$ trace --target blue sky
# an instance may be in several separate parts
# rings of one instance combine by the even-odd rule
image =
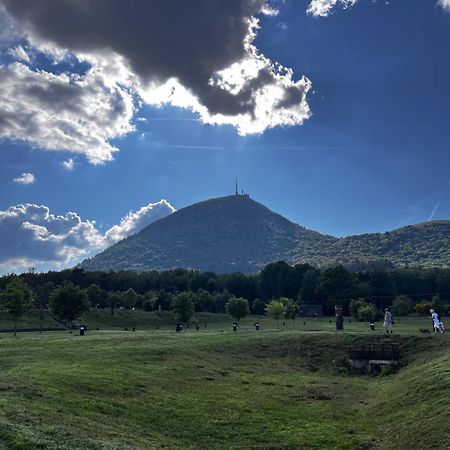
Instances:
[[[240,135],[234,124],[216,125],[204,123],[200,113],[163,102],[157,107],[133,93],[131,97],[136,102],[130,122],[135,128],[107,141],[119,151],[113,153],[114,160],[94,165],[84,149],[72,153],[69,148],[48,150],[44,145],[4,136],[0,143],[0,211],[28,203],[46,206],[55,216],[74,212],[82,221],[95,221],[96,232],[103,234],[131,211],[137,211],[145,205],[164,199],[177,209],[205,199],[233,193],[235,178],[251,197],[293,221],[321,232],[338,236],[391,230],[404,225],[435,219],[450,219],[450,136],[449,132],[450,108],[450,13],[434,2],[421,0],[359,1],[346,9],[339,4],[325,17],[316,17],[306,13],[308,1],[288,1],[271,3],[278,11],[277,15],[258,14],[260,28],[252,45],[267,58],[293,70],[293,81],[305,76],[312,82],[312,88],[304,93],[312,115],[299,125],[267,127],[263,133]],[[10,51],[20,45],[33,56],[27,66],[58,74],[89,71],[90,65],[79,56],[56,65],[42,55],[42,35],[36,40],[20,35],[4,45],[0,62],[5,65],[18,60]],[[28,184],[13,181],[25,173],[33,174],[35,182]],[[6,7],[20,31],[20,12],[12,12]],[[71,171],[62,165],[71,158]],[[61,257],[59,265],[69,261]]]

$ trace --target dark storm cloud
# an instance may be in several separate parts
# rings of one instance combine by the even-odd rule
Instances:
[[[195,95],[211,114],[234,115],[253,111],[252,95],[255,88],[274,81],[274,74],[269,71],[255,84],[249,84],[236,96],[217,86],[208,83],[215,73],[244,58],[246,54],[245,42],[249,32],[249,20],[260,12],[267,0],[197,0],[193,1],[179,0],[164,1],[160,0],[38,0],[2,0],[8,11],[20,24],[34,36],[75,52],[90,52],[111,50],[125,57],[133,71],[144,82],[163,82],[174,77]]]

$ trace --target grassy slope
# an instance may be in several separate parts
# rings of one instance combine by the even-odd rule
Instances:
[[[91,333],[84,337],[59,333],[43,335],[22,334],[16,338],[0,336],[0,439],[6,447],[14,449],[47,448],[61,449],[134,448],[238,449],[247,448],[278,449],[353,449],[449,448],[450,431],[446,425],[450,393],[449,352],[442,343],[448,344],[448,336],[416,337],[398,336],[409,364],[396,375],[381,378],[353,377],[342,374],[342,364],[349,344],[358,340],[385,339],[381,335],[283,332],[242,332],[237,334],[210,332],[176,334],[162,331],[132,333]]]
[[[450,413],[450,354],[448,336],[433,336],[418,341],[424,351],[418,354],[408,366],[387,383],[379,383],[377,398],[370,407],[370,412],[385,438],[383,448],[391,450],[401,449],[428,448],[445,449],[450,448],[450,431],[448,424]]]
[[[348,378],[344,383],[330,386],[328,374],[323,381],[320,375],[305,370],[300,362],[283,355],[283,341],[279,336],[266,334],[241,335],[144,333],[90,336],[85,339],[74,336],[55,335],[41,339],[24,335],[17,339],[8,338],[1,341],[0,353],[5,365],[1,373],[0,436],[12,448],[104,448],[274,448],[324,448],[325,443],[333,443],[334,448],[352,448],[368,436],[364,422],[355,424],[352,418],[361,405],[349,394],[364,388],[362,380]],[[318,394],[334,400],[313,400]],[[278,349],[274,353],[266,346],[271,343]],[[341,414],[336,414],[336,407],[342,408]]]

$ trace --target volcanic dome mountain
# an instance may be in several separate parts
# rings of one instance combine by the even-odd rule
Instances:
[[[283,260],[291,264],[307,262],[320,267],[341,264],[347,265],[389,263],[395,266],[450,267],[450,221],[439,221],[404,227],[387,233],[376,233],[338,238],[307,229],[286,219],[245,195],[233,195],[208,200],[183,208],[164,218],[152,223],[137,233],[119,242],[95,256],[82,262],[79,266],[90,271],[128,270],[139,271],[184,268],[218,272],[236,272],[253,273],[262,269],[267,263]]]

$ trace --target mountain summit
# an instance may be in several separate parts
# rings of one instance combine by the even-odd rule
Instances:
[[[257,272],[268,263],[281,260],[291,263],[306,262],[321,266],[344,263],[388,261],[397,266],[417,265],[428,266],[445,266],[450,264],[450,221],[432,222],[403,228],[387,233],[378,233],[338,238],[318,233],[295,224],[244,194],[211,199],[183,208],[164,218],[152,223],[139,232],[119,242],[92,258],[82,262],[79,266],[87,270],[133,270],[137,271],[170,269],[180,267],[221,273],[238,271],[248,273]]]

